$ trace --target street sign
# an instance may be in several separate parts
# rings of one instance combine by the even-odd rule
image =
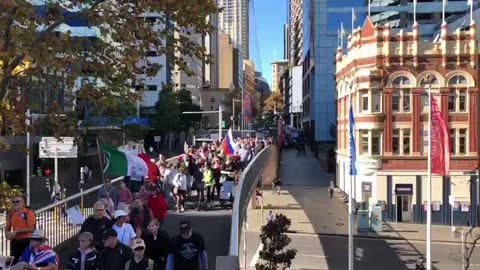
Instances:
[[[39,144],[39,158],[55,158],[56,155],[58,159],[59,158],[77,158],[77,154],[78,148],[74,141],[74,137],[60,137],[57,141],[57,138],[53,137],[43,137]]]
[[[154,142],[161,142],[161,136],[154,136]]]

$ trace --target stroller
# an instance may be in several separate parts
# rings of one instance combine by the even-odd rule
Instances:
[[[224,207],[225,207],[229,204],[233,204],[234,194],[234,181],[226,181],[222,184],[222,188],[221,188],[219,200],[221,205]]]

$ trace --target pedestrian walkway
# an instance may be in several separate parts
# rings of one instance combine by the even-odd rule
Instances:
[[[284,151],[282,155],[280,175],[283,185],[283,189],[280,195],[273,194],[271,190],[265,190],[263,196],[264,211],[263,218],[259,209],[249,209],[248,215],[249,231],[259,230],[261,226],[265,222],[270,210],[275,214],[282,213],[292,220],[291,233],[306,234],[348,236],[348,222],[347,205],[344,201],[343,196],[339,190],[335,192],[333,198],[329,198],[328,187],[330,181],[334,181],[334,176],[323,172],[318,160],[308,153],[304,155],[297,155],[295,151]],[[354,220],[354,233],[355,237],[390,239],[401,239],[421,241],[425,241],[426,235],[426,226],[422,224],[390,223],[384,223],[383,232],[357,232],[356,227],[356,220]],[[432,242],[452,242],[456,243],[461,241],[460,230],[468,231],[468,228],[457,228],[457,233],[452,233],[450,226],[432,226]]]

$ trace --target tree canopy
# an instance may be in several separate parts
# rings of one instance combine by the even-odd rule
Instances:
[[[283,112],[283,110],[285,106],[284,96],[282,93],[278,92],[274,92],[265,100],[265,104],[263,109],[264,113],[264,114],[278,112]]]
[[[37,81],[41,84],[48,84],[52,91],[58,90],[58,94],[46,102],[50,115],[57,116],[64,111],[65,106],[60,106],[57,98],[62,96],[62,102],[76,104],[80,101],[98,108],[105,112],[117,106],[119,98],[135,104],[141,97],[140,92],[132,91],[133,85],[142,84],[136,81],[135,73],[144,73],[147,77],[155,75],[162,67],[159,63],[149,61],[146,56],[153,51],[158,55],[167,55],[181,70],[190,71],[182,56],[190,56],[210,63],[210,57],[203,46],[182,35],[174,34],[186,29],[203,36],[213,30],[206,17],[218,11],[213,0],[178,1],[174,0],[143,0],[127,1],[105,0],[50,0],[42,1],[40,6],[33,5],[31,0],[1,0],[0,8],[0,101],[7,100],[0,103],[0,128],[2,132],[13,126],[16,130],[9,130],[7,135],[22,132],[24,119],[9,117],[18,114],[19,106],[10,102],[27,89],[19,86],[19,81]],[[76,125],[76,121],[66,121],[63,117],[54,121],[60,126],[65,122]],[[73,32],[77,28],[69,25],[88,25],[82,28],[83,33]],[[71,113],[69,118],[75,118],[77,114]],[[52,74],[58,75],[56,79],[50,78]]]

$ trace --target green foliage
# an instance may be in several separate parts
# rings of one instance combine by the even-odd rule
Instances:
[[[20,195],[22,194],[22,190],[20,187],[16,186],[12,187],[5,181],[4,181],[0,183],[0,209],[11,209],[13,205],[12,206],[11,198],[16,195]]]
[[[214,29],[205,17],[218,11],[213,0],[180,1],[174,0],[138,0],[134,1],[92,0],[50,0],[42,1],[45,5],[44,12],[38,12],[30,0],[0,0],[0,100],[7,101],[0,104],[0,130],[8,135],[16,135],[25,132],[23,108],[12,101],[24,95],[28,88],[23,85],[30,83],[32,92],[55,93],[44,101],[34,99],[33,103],[44,102],[41,106],[46,107],[57,134],[74,131],[80,113],[61,118],[66,107],[55,103],[66,96],[72,107],[74,101],[81,101],[108,114],[117,106],[116,99],[124,100],[128,103],[135,104],[140,98],[139,92],[132,91],[132,85],[138,85],[143,82],[136,81],[136,74],[140,72],[152,77],[163,67],[148,60],[146,55],[154,49],[158,55],[168,55],[181,70],[191,73],[185,62],[185,56],[192,57],[211,64],[211,58],[203,46],[183,35],[176,35],[183,29],[193,29],[197,35],[203,36]],[[88,32],[95,33],[96,37],[90,38],[74,36],[69,31],[59,32],[60,26],[73,19],[88,22],[91,27]],[[160,14],[155,20],[140,18],[146,14]],[[170,26],[158,29],[158,24]],[[38,30],[39,25],[43,26],[42,32]],[[79,12],[64,12],[67,9]]]
[[[192,102],[192,96],[191,92],[185,89],[181,89],[181,90],[175,93],[176,99],[180,112],[201,111],[200,107]],[[180,119],[179,130],[187,131],[191,127],[193,127],[195,123],[202,121],[202,114],[185,114],[181,113]]]
[[[178,131],[178,125],[180,121],[181,117],[181,112],[177,102],[176,96],[170,87],[164,87],[159,94],[159,99],[156,104],[157,125],[156,129],[160,130],[162,132]]]
[[[274,220],[269,222],[261,228],[261,233],[260,237],[263,247],[259,253],[260,263],[256,263],[255,268],[257,270],[271,270],[286,269],[290,267],[293,259],[294,259],[298,250],[292,249],[285,249],[291,242],[290,236],[286,235],[292,221],[282,214],[277,214]]]

